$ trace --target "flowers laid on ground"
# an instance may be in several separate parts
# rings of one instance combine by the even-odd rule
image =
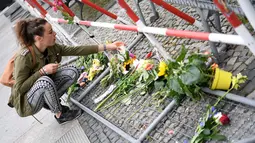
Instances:
[[[96,74],[97,74],[104,69],[104,65],[101,65],[99,60],[97,59],[93,59],[93,63],[90,69],[89,68],[88,80],[91,81],[92,81]]]
[[[202,143],[208,140],[218,140],[218,141],[222,140],[226,140],[226,137],[223,135],[219,134],[219,131],[217,127],[220,125],[227,125],[230,121],[227,115],[223,114],[220,112],[218,112],[214,106],[209,106],[208,104],[207,111],[204,117],[200,119],[199,124],[196,130],[196,132],[191,141],[191,143]]]
[[[230,89],[223,95],[219,97],[216,103],[212,106],[208,105],[206,113],[202,119],[198,122],[200,122],[196,130],[196,132],[191,141],[191,143],[202,143],[208,140],[226,140],[226,137],[223,135],[219,134],[220,131],[219,130],[217,127],[220,125],[226,125],[230,123],[230,121],[229,117],[225,114],[221,112],[218,112],[216,108],[220,101],[233,89],[238,89],[240,85],[241,84],[243,83],[247,80],[247,76],[243,76],[240,73],[235,76],[232,77],[232,84]]]
[[[151,60],[137,60],[135,56],[128,51],[124,50],[123,51],[113,57],[110,61],[111,61],[109,67],[111,67],[110,73],[106,78],[102,80],[104,84],[106,80],[111,79],[109,78],[114,76],[112,75],[117,75],[120,79],[117,81],[115,90],[106,98],[98,104],[98,105],[95,110],[97,111],[98,110],[108,108],[120,102],[121,102],[127,105],[131,102],[132,96],[137,95],[135,94],[140,93],[140,95],[144,95],[148,91],[148,87],[153,81],[157,75],[157,74],[154,67],[154,62]],[[122,70],[113,69],[118,68]]]
[[[159,106],[169,97],[176,99],[177,103],[181,101],[186,95],[195,101],[200,100],[204,93],[202,91],[200,87],[209,87],[212,78],[215,78],[213,74],[215,70],[218,70],[218,65],[214,64],[208,68],[205,63],[210,55],[208,55],[197,53],[193,53],[187,56],[187,51],[183,45],[180,55],[173,61],[161,61],[157,64],[152,60],[148,59],[152,56],[151,52],[147,54],[145,60],[136,59],[136,56],[123,48],[122,51],[117,54],[112,55],[109,61],[110,73],[105,78],[101,80],[101,84],[105,87],[114,82],[116,88],[98,104],[95,109],[96,111],[108,108],[121,102],[127,105],[131,103],[133,95],[144,95],[150,91],[155,91],[152,95],[157,106]],[[233,89],[237,89],[240,85],[246,81],[247,77],[237,73],[237,76],[231,76],[231,87],[223,96],[219,97],[215,104],[212,106],[208,105],[205,115],[200,120],[194,136],[191,141],[193,143],[202,143],[208,140],[226,140],[225,136],[221,135],[218,126],[230,124],[230,120],[226,114],[221,112],[216,109],[219,102]],[[98,74],[97,69],[99,69],[101,60],[99,57],[97,61],[94,57],[90,62],[91,69],[87,76],[88,70],[87,73],[83,73],[79,79],[80,83],[92,80],[95,75]],[[83,69],[88,69],[87,64],[81,64]],[[172,130],[169,134],[173,134]]]
[[[208,55],[201,54],[197,53],[194,53],[188,56],[186,55],[187,51],[183,45],[183,47],[181,53],[176,59],[175,61],[162,61],[159,63],[158,70],[158,78],[154,83],[154,87],[156,91],[152,96],[157,102],[158,107],[167,97],[171,97],[175,98],[178,102],[186,95],[193,99],[194,100],[199,100],[203,95],[203,93],[200,88],[202,86],[207,86],[208,82],[211,77],[210,72],[208,68],[206,68],[205,62],[207,61]]]
[[[108,65],[110,68],[110,74],[109,74],[102,79],[100,83],[104,87],[108,86],[108,85],[124,76],[126,74],[133,68],[133,63],[134,63],[136,59],[135,55],[130,52],[126,50],[124,46],[121,46],[121,51],[117,54],[112,55],[110,58],[110,63],[109,61]]]
[[[218,112],[218,113],[214,115],[215,121],[217,123],[222,125],[226,125],[230,123],[230,120],[227,115],[220,112]]]
[[[92,81],[95,76],[104,69],[104,65],[101,65],[99,60],[97,59],[93,59],[93,61],[92,65],[89,69],[89,74],[86,73],[88,72],[83,72],[80,76],[77,81],[77,85],[78,83],[80,87],[84,87],[87,83],[88,84],[89,81]],[[84,67],[83,65],[82,69]]]
[[[62,0],[54,0],[53,5],[54,3],[53,9],[56,13],[58,10],[61,11],[62,15],[64,18],[64,19],[68,21],[68,24],[73,24],[73,22],[74,18],[71,16],[69,14],[66,10],[62,7],[64,3],[63,4]]]
[[[93,77],[100,73],[103,70],[104,64],[105,66],[108,61],[107,62],[107,57],[102,53],[95,53],[97,54],[93,54],[86,56],[80,56],[76,62],[75,65],[81,72],[81,74],[78,80],[77,79],[77,83],[75,83],[68,89],[67,93],[69,96],[69,98],[71,94],[80,87],[83,87],[89,83],[90,81],[89,79],[93,80]]]
[[[87,72],[83,72],[80,76],[77,81],[77,85],[78,83],[80,87],[84,87],[87,83],[88,85],[88,76]]]

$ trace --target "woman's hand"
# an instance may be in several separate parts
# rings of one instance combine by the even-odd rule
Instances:
[[[120,47],[126,45],[122,42],[118,41],[115,42],[110,44],[105,45],[105,48],[104,45],[99,45],[99,51],[112,50],[120,50]]]
[[[107,44],[106,47],[107,50],[120,50],[120,46],[124,46],[125,44],[123,42],[117,41],[111,44]]]
[[[46,75],[51,74],[52,74],[56,73],[58,68],[59,64],[58,64],[50,63],[52,64],[48,64],[43,67],[43,71],[44,71]]]

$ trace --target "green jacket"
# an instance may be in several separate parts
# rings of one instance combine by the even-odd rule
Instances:
[[[35,54],[36,62],[36,63],[33,67],[32,55],[28,49],[29,48],[23,48],[20,50],[18,52],[14,62],[14,71],[13,75],[15,82],[16,82],[11,90],[11,96],[10,96],[8,105],[14,107],[19,115],[19,116],[24,117],[28,116],[33,114],[32,110],[27,100],[27,93],[33,85],[38,78],[40,78],[39,68],[40,70],[45,64],[44,56],[33,44],[33,49]],[[48,52],[48,59],[49,63],[54,63],[58,62],[58,64],[61,60],[61,56],[76,56],[87,55],[98,52],[98,47],[97,45],[85,46],[77,46],[75,47],[59,45],[60,44],[55,44],[55,45],[47,48]]]

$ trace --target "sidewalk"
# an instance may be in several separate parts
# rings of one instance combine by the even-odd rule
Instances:
[[[21,143],[52,143],[57,141],[62,143],[63,142],[73,142],[77,143],[79,142],[84,143],[88,142],[88,141],[82,129],[78,131],[80,124],[76,121],[71,122],[64,125],[59,125],[55,120],[52,113],[43,109],[42,111],[35,115],[43,124],[38,123],[32,116],[24,118],[19,117],[14,109],[7,106],[8,99],[10,94],[10,88],[0,85],[1,100],[0,101],[0,135],[1,133],[0,142],[3,143],[10,143],[14,142]],[[17,44],[14,33],[11,27],[13,25],[9,21],[4,15],[0,13],[0,17],[1,21],[0,26],[0,38],[1,36],[0,42],[1,46],[0,59],[0,74],[1,75],[7,62],[17,49]],[[79,135],[79,140],[75,140],[75,138],[69,138],[69,140],[65,139],[65,135],[70,136],[70,133],[72,137],[73,134]],[[76,131],[73,133],[72,131]]]

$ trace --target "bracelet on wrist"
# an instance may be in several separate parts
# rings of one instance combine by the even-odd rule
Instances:
[[[39,70],[42,76],[46,75],[46,74],[42,68]]]
[[[39,72],[42,77],[43,75],[43,74],[40,68]]]
[[[106,45],[105,44],[103,45],[104,51],[106,51]]]
[[[45,68],[44,66],[42,69],[46,76],[47,74],[48,76],[48,73]]]

